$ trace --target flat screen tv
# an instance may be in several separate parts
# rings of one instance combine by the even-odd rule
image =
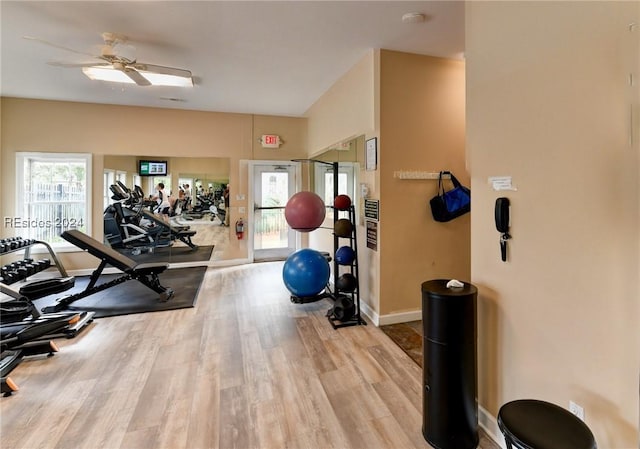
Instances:
[[[167,161],[151,160],[138,160],[138,166],[139,170],[138,172],[140,176],[166,176],[168,172],[167,167]]]

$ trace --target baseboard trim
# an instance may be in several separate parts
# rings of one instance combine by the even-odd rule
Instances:
[[[488,435],[491,439],[503,449],[507,449],[505,443],[504,438],[498,426],[496,418],[494,417],[486,410],[481,406],[478,407],[479,417],[479,424],[482,428]]]
[[[416,310],[414,311],[405,312],[383,315],[379,317],[379,326],[386,325],[395,324],[413,321],[420,320],[422,319],[422,310]]]
[[[376,311],[372,309],[369,305],[364,302],[360,302],[361,313],[368,317],[371,322],[377,327],[380,325],[379,322],[379,316]]]

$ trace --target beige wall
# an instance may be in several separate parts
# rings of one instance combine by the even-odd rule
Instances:
[[[382,50],[380,61],[380,135],[379,148],[380,194],[380,237],[379,250],[381,254],[380,281],[380,313],[384,315],[421,309],[421,282],[438,278],[470,280],[470,214],[445,224],[433,221],[428,203],[437,191],[437,180],[404,180],[393,178],[394,171],[409,170],[436,172],[443,170],[451,170],[463,184],[468,185],[469,178],[465,170],[465,87],[464,62],[460,61]]]
[[[308,144],[309,154],[314,155],[325,150],[333,144],[361,135],[370,135],[376,132],[376,115],[374,95],[375,89],[375,77],[376,51],[371,50],[353,67],[330,87],[309,109],[304,115],[308,118]]]
[[[629,32],[629,23],[640,23],[640,2],[466,2],[467,121],[467,144],[471,165],[473,198],[471,263],[472,281],[479,287],[479,401],[494,417],[502,403],[518,398],[539,398],[567,407],[571,399],[585,408],[586,422],[594,432],[599,447],[607,449],[633,448],[638,446],[638,388],[640,357],[639,204],[638,85],[628,86],[629,72],[639,79],[640,31]],[[501,263],[493,217],[494,200],[500,196],[512,199],[512,236],[508,263]],[[487,183],[488,176],[511,175],[518,191],[494,192]],[[630,106],[635,109],[635,145],[629,147]]]
[[[282,117],[259,115],[253,116],[253,150],[251,159],[256,160],[288,160],[306,157],[307,141],[307,119],[295,117]],[[260,141],[260,137],[265,134],[275,134],[280,136],[284,142],[278,149],[268,149],[262,148]]]
[[[379,88],[379,50],[372,50],[367,54],[320,97],[305,114],[308,120],[308,135],[307,146],[310,157],[318,156],[337,143],[361,136],[368,138],[378,136],[379,120],[378,96]],[[359,255],[360,293],[362,302],[377,313],[379,309],[379,253],[366,248],[364,227],[360,224],[356,230],[358,241]],[[369,185],[371,198],[379,198],[379,171],[359,171],[358,182]],[[331,252],[332,248],[325,248],[326,239],[319,236],[315,242],[321,248]],[[359,196],[359,187],[355,188]]]
[[[14,192],[15,153],[20,151],[92,153],[94,182],[93,203],[93,234],[100,239],[102,234],[102,177],[104,155],[131,155],[170,158],[174,156],[199,158],[214,157],[229,158],[230,183],[236,186],[236,194],[247,194],[247,169],[240,170],[240,160],[251,160],[254,154],[266,159],[279,159],[284,155],[302,157],[306,156],[305,119],[297,119],[224,113],[133,107],[9,98],[3,98],[1,106],[2,132],[1,140],[2,190]],[[257,150],[254,138],[254,125],[256,130],[263,129],[282,136],[285,143],[281,150],[268,153]],[[246,240],[239,242],[230,229],[229,258],[247,258]],[[15,208],[15,197],[9,194],[0,205],[2,216],[13,216]],[[89,259],[63,255],[69,269],[85,268]],[[232,194],[231,203],[231,216],[234,221],[238,207],[247,206],[246,200],[238,200]],[[2,236],[10,231],[2,228]]]
[[[368,184],[371,199],[380,199],[380,215],[378,251],[366,248],[365,229],[361,222],[357,229],[358,234],[361,298],[377,316],[419,311],[421,306],[420,283],[438,276],[470,280],[470,221],[468,215],[446,225],[433,222],[428,207],[428,199],[435,194],[437,185],[432,181],[402,181],[392,178],[395,170],[453,170],[463,182],[468,184],[469,178],[465,170],[464,151],[464,66],[462,62],[382,50],[377,50],[367,55],[322,96],[307,113],[310,152],[354,135],[364,135],[364,139],[378,137],[378,169],[374,171],[359,170],[359,183]],[[364,160],[362,153],[358,159],[362,169]]]

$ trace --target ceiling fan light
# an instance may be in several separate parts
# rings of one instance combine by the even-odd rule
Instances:
[[[119,70],[115,70],[110,67],[83,67],[82,70],[85,75],[92,80],[98,80],[112,82],[124,83],[131,84],[135,84],[135,82],[123,72]]]
[[[136,83],[121,70],[112,67],[92,66],[82,68],[83,73],[92,80],[96,80],[132,84]],[[187,77],[143,71],[137,71],[154,86],[192,87],[193,87],[193,81],[191,77]]]
[[[151,72],[139,71],[140,74],[149,81],[152,85],[161,86],[186,87],[193,87],[193,81],[191,77],[187,77],[165,74],[155,73]]]

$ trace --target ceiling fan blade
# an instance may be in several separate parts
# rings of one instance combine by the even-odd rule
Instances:
[[[93,62],[77,63],[68,63],[56,61],[48,61],[47,64],[52,66],[59,67],[68,68],[91,67],[106,66],[110,66],[110,63],[97,63]]]
[[[129,67],[125,67],[122,71],[138,85],[141,86],[147,86],[151,85],[151,82],[142,76],[139,72],[134,69]]]
[[[35,41],[52,47],[71,52],[87,56],[96,57],[95,55],[89,53],[83,52],[63,46],[35,37],[31,36],[23,36],[24,39]]]
[[[133,67],[137,70],[156,73],[160,74],[171,75],[180,77],[191,78],[192,74],[191,71],[177,68],[162,66],[137,62],[131,65]]]

